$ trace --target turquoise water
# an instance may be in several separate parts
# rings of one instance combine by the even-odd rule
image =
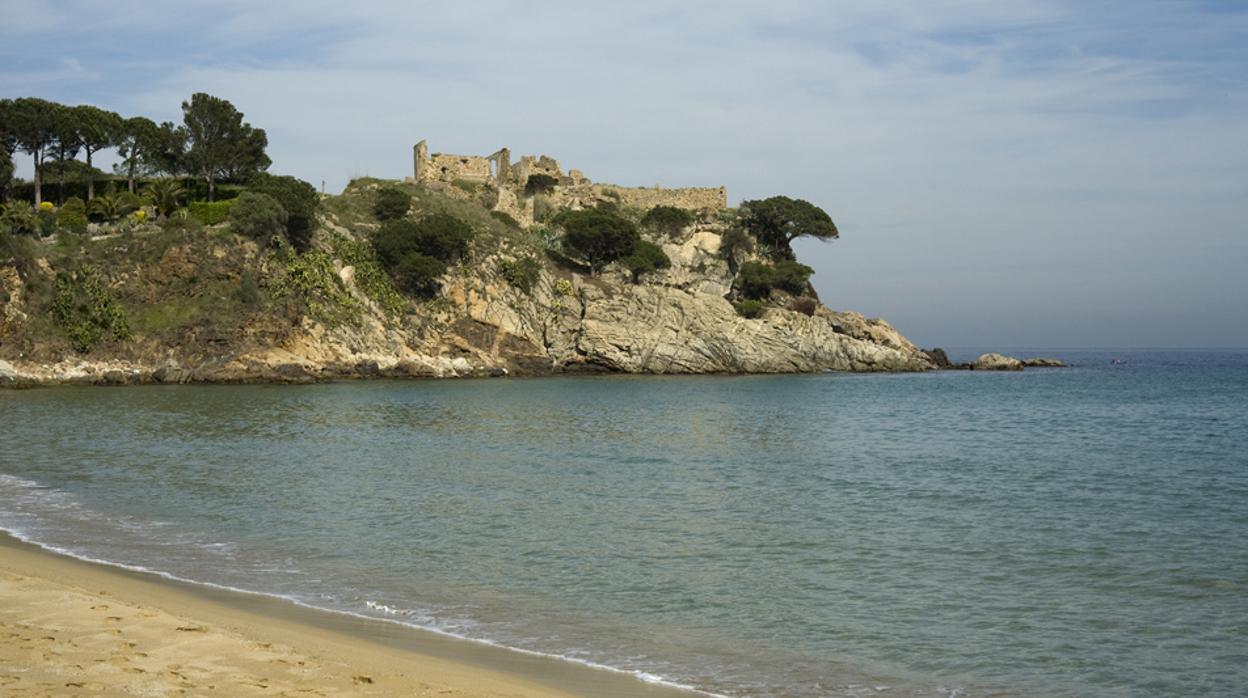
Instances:
[[[614,377],[351,383],[309,386],[90,388],[0,392],[0,527],[55,549],[204,582],[281,595],[310,605],[373,616],[614,668],[726,695],[1237,695],[1248,681],[1248,352],[1061,352],[1075,367],[1010,374],[843,375],[668,378]]]

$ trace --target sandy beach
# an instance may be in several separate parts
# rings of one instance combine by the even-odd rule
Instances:
[[[359,696],[460,696],[681,695],[624,676],[445,638],[389,624],[321,613],[272,599],[215,590],[200,591],[183,584],[52,554],[0,534],[0,696],[90,695]]]

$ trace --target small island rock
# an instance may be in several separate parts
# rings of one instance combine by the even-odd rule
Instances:
[[[978,357],[973,364],[973,370],[1012,371],[1022,370],[1024,366],[1023,362],[1015,358],[996,353],[987,353]]]

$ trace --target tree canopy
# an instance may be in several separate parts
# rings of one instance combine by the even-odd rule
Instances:
[[[663,205],[657,205],[646,213],[641,220],[641,225],[653,231],[668,237],[674,237],[686,227],[692,224],[694,220],[693,214],[686,209]]]
[[[775,196],[765,199],[742,202],[742,223],[749,232],[778,259],[793,259],[794,255],[791,246],[792,241],[799,237],[812,237],[824,241],[839,238],[839,233],[830,216],[820,208],[807,201],[783,196]]]
[[[184,125],[181,130],[187,146],[182,161],[187,172],[201,178],[207,183],[210,201],[215,199],[215,182],[220,179],[238,179],[267,169],[272,162],[265,153],[268,143],[264,130],[255,128],[243,121],[243,115],[227,100],[203,93],[195,93],[190,101],[182,103]]]
[[[315,188],[309,183],[291,176],[270,174],[261,172],[254,175],[248,182],[249,191],[265,194],[276,200],[288,215],[285,228],[286,235],[292,246],[298,251],[303,252],[311,247],[312,232],[315,226],[315,216],[320,200]]]
[[[642,275],[662,269],[670,268],[671,261],[667,254],[657,245],[645,240],[637,240],[633,253],[623,258],[622,263],[631,273],[634,283],[638,283]]]
[[[122,161],[117,167],[116,171],[127,175],[128,189],[131,193],[135,192],[137,175],[141,167],[149,171],[158,169],[150,166],[160,148],[161,129],[150,119],[140,116],[123,120],[119,127],[115,144]]]
[[[83,149],[88,169],[92,168],[92,157],[98,151],[115,145],[122,135],[124,121],[118,114],[89,105],[81,105],[72,108],[70,119],[75,130],[78,143]],[[94,198],[95,192],[94,186],[95,182],[94,177],[88,177],[88,200]]]
[[[61,106],[39,98],[16,98],[10,103],[6,117],[10,137],[18,150],[32,156],[33,160],[34,195],[36,205],[42,202],[43,165],[50,149],[55,145],[58,133],[57,113]]]
[[[590,264],[591,272],[595,273],[611,262],[633,254],[640,238],[635,225],[630,221],[612,213],[598,210],[563,211],[552,222],[564,230],[563,245],[567,251],[582,258]]]

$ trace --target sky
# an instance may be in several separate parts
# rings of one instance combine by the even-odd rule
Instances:
[[[34,96],[163,120],[180,121],[180,103],[201,90],[228,99],[269,136],[272,170],[339,190],[354,176],[409,176],[412,144],[426,138],[433,152],[547,154],[596,181],[628,185],[727,186],[730,203],[780,194],[806,199],[827,210],[842,231],[839,241],[796,245],[825,305],[885,318],[923,347],[1248,347],[1248,2],[966,0],[590,2],[249,1],[0,0],[0,97]]]

